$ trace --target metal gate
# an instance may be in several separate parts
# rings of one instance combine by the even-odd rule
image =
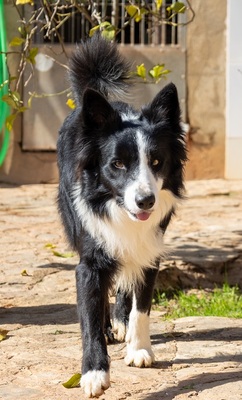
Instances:
[[[29,93],[35,93],[38,97],[33,97],[31,109],[23,113],[22,144],[23,150],[32,151],[55,151],[58,131],[65,117],[70,111],[66,104],[69,85],[66,70],[63,66],[78,42],[87,36],[91,26],[90,22],[81,14],[74,14],[60,29],[60,33],[65,43],[66,54],[64,54],[60,44],[56,43],[56,37],[53,36],[51,40],[46,41],[43,32],[36,34],[35,38],[36,46],[39,50],[36,60],[35,70],[32,78],[24,89],[24,99],[29,98]],[[183,26],[185,15],[180,13],[177,17],[178,25],[174,26],[166,24],[158,25],[151,19],[143,18],[139,23],[132,20],[125,30],[121,30],[116,40],[120,43],[120,51],[132,62],[135,70],[136,66],[144,62],[147,69],[157,64],[164,64],[171,71],[165,80],[160,81],[159,84],[150,84],[138,83],[131,91],[130,102],[138,108],[152,99],[162,86],[171,81],[177,85],[182,110],[183,120],[186,121],[186,67],[185,26]],[[106,20],[116,26],[123,26],[126,17],[125,12],[126,1],[101,1],[94,3],[99,6],[100,15],[106,15]],[[174,1],[163,1],[160,12],[165,15],[167,6]],[[27,80],[30,72],[25,71],[25,80]],[[150,1],[150,7],[154,2]]]

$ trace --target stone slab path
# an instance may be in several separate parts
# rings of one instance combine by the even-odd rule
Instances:
[[[81,355],[79,326],[77,320],[75,301],[75,283],[74,268],[78,261],[77,257],[62,258],[57,255],[69,252],[56,210],[56,185],[36,185],[16,186],[0,185],[0,334],[3,329],[8,331],[7,338],[0,342],[0,399],[7,400],[73,400],[85,398],[80,388],[66,389],[61,385],[75,373],[79,372]],[[150,369],[131,368],[124,365],[125,345],[120,343],[108,347],[111,358],[111,388],[100,398],[108,400],[136,399],[149,400],[183,400],[187,399],[210,400],[242,400],[242,320],[212,317],[190,317],[167,322],[163,320],[160,312],[152,310],[151,336],[157,363]],[[159,278],[159,287],[174,286],[183,279],[183,287],[211,287],[228,279],[231,284],[239,284],[242,288],[242,181],[213,180],[207,181],[187,182],[188,198],[182,205],[167,234],[167,246],[172,251],[163,265]]]

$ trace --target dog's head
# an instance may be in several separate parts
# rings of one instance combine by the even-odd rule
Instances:
[[[176,87],[172,84],[168,84],[165,88],[160,91],[151,103],[143,108],[140,112],[136,112],[124,103],[109,103],[104,97],[94,90],[87,89],[83,97],[83,105],[81,114],[84,134],[85,137],[81,160],[83,173],[91,175],[100,191],[99,196],[108,199],[115,199],[116,203],[125,210],[131,219],[145,221],[156,214],[158,218],[163,217],[174,208],[176,200],[182,196],[183,184],[183,166],[186,159],[186,153],[183,134],[180,124],[180,111]]]

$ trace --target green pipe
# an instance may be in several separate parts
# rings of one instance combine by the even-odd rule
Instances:
[[[2,143],[2,147],[0,149],[0,166],[2,165],[5,159],[7,152],[9,146],[10,136],[9,130],[5,126],[5,121],[10,112],[9,106],[4,102],[1,99],[3,95],[8,93],[8,86],[6,83],[0,90],[0,135],[3,135]],[[7,66],[6,63],[6,55],[1,52],[6,52],[7,50],[6,32],[4,14],[4,7],[3,0],[0,0],[0,85],[9,79]]]

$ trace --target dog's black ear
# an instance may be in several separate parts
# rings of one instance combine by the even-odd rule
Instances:
[[[83,95],[83,100],[82,115],[85,126],[89,127],[93,127],[97,129],[101,129],[105,127],[112,126],[115,124],[117,124],[120,118],[116,110],[114,110],[110,104],[100,93],[95,90],[91,89],[86,89]]]
[[[179,124],[180,120],[180,110],[177,90],[175,85],[172,83],[167,84],[155,97],[152,102],[143,108],[142,111],[143,115],[151,122],[158,123],[164,120],[173,125]]]

